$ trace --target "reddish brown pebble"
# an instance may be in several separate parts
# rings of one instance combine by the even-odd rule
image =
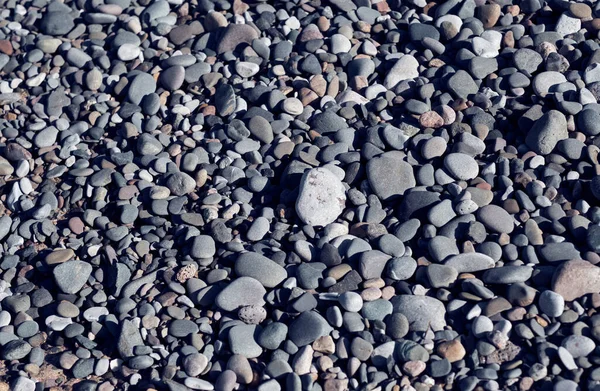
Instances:
[[[419,119],[419,122],[422,127],[429,128],[433,128],[435,129],[444,126],[444,120],[437,112],[433,111],[429,111],[421,115]]]
[[[78,217],[74,217],[70,219],[68,224],[69,228],[74,234],[78,235],[84,232],[84,224],[82,220]]]

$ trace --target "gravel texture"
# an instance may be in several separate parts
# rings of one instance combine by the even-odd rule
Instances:
[[[194,1],[176,0],[0,1],[0,391],[231,390],[283,391],[600,390],[600,171],[600,3],[563,0],[450,0],[435,3],[422,0]]]

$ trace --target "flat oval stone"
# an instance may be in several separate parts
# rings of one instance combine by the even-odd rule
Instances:
[[[451,153],[446,156],[444,160],[444,166],[448,171],[450,175],[457,179],[462,180],[469,180],[475,178],[479,172],[479,168],[477,163],[475,159],[467,154],[459,153]]]
[[[514,229],[513,217],[504,209],[496,205],[486,205],[478,210],[477,215],[477,219],[484,224],[486,228],[498,233],[511,233]]]
[[[253,252],[247,252],[239,255],[235,264],[235,271],[237,275],[242,276],[251,277],[257,280],[266,288],[272,288],[278,285],[287,278],[287,271],[281,266],[263,255]]]
[[[484,254],[478,253],[464,253],[452,256],[444,264],[453,268],[459,273],[470,273],[488,269],[493,268],[495,264],[494,260],[488,256]]]
[[[266,303],[263,298],[266,293],[264,286],[260,282],[253,278],[249,277],[238,277],[219,293],[215,300],[215,304],[224,311],[233,311],[238,309],[243,306],[254,305],[262,306]]]

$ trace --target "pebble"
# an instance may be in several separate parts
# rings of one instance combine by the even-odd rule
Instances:
[[[586,294],[597,292],[600,290],[600,268],[582,260],[570,260],[557,267],[552,278],[552,290],[564,298],[565,301],[572,301]],[[573,284],[573,281],[577,281],[577,284]]]
[[[463,180],[467,180],[475,178],[479,172],[479,168],[474,158],[468,155],[461,153],[453,153],[446,155],[444,161],[444,167],[448,170],[449,174],[458,179]]]
[[[217,306],[225,311],[233,311],[243,306],[250,305],[256,305],[261,306],[265,304],[263,298],[266,293],[265,289],[261,283],[255,279],[250,277],[239,277],[234,280],[216,296],[215,303]]]
[[[441,330],[446,324],[445,319],[439,314],[445,314],[445,308],[442,302],[434,298],[426,296],[403,295],[399,295],[391,299],[394,311],[402,314],[406,317],[410,325],[410,330],[415,331],[424,331],[431,327],[434,331]]]
[[[568,138],[567,123],[565,115],[558,111],[554,110],[550,110],[537,120],[531,130],[527,133],[526,142],[529,147],[538,154],[546,155],[552,152],[559,141]]]
[[[301,220],[306,224],[320,226],[324,226],[335,221],[344,209],[346,201],[345,189],[339,179],[330,171],[324,168],[315,168],[304,173],[299,186],[299,192],[296,204],[296,212]]]
[[[238,256],[235,265],[235,273],[240,276],[251,277],[257,280],[266,288],[272,288],[283,282],[287,277],[287,271],[279,265],[266,257],[254,252],[246,252]]]
[[[539,302],[540,308],[544,313],[550,317],[558,317],[563,313],[564,309],[564,300],[561,295],[548,290],[541,293],[539,297]]]
[[[409,55],[405,55],[399,58],[392,67],[387,73],[383,85],[388,89],[392,89],[399,83],[405,80],[408,80],[416,78],[420,75],[418,70],[419,64],[415,57]]]
[[[404,194],[405,191],[415,186],[416,182],[414,177],[413,168],[407,163],[399,159],[393,155],[387,155],[385,154],[369,161],[366,168],[367,176],[370,185],[379,198],[385,201],[396,198]]]
[[[54,280],[61,291],[68,294],[74,294],[80,291],[87,281],[93,269],[91,265],[83,261],[73,260],[68,262],[62,263],[55,267],[53,271]]]

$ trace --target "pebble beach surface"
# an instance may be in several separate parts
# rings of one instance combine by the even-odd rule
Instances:
[[[600,3],[559,0],[296,0],[292,1],[150,0],[0,0],[0,391],[232,390],[285,391],[600,390],[600,117]]]

